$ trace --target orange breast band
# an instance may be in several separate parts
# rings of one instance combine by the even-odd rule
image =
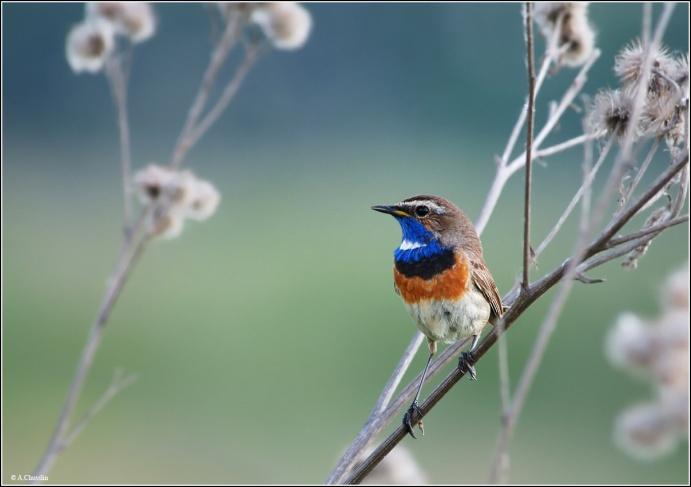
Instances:
[[[402,298],[407,304],[411,304],[426,300],[456,300],[460,299],[468,288],[469,271],[466,259],[458,254],[454,257],[456,261],[454,265],[430,279],[425,280],[420,277],[407,277],[400,272],[394,267],[394,280]]]

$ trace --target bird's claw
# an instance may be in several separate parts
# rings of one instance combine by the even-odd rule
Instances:
[[[473,359],[472,352],[464,352],[460,354],[458,366],[460,370],[466,373],[470,374],[471,380],[477,380],[476,368],[472,365]]]
[[[405,414],[403,420],[403,424],[407,431],[413,438],[417,439],[414,433],[414,426],[417,425],[421,432],[424,437],[424,428],[422,420],[422,411],[417,402],[418,401],[414,401],[408,410]]]

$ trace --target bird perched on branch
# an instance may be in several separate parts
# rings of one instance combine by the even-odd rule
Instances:
[[[428,338],[429,356],[414,400],[404,417],[403,422],[407,430],[415,439],[412,426],[416,423],[423,433],[422,413],[418,405],[419,396],[432,358],[436,352],[438,342],[451,343],[471,336],[473,340],[468,351],[462,353],[459,359],[459,367],[476,379],[473,354],[486,323],[492,323],[502,315],[503,307],[495,282],[484,261],[481,242],[473,225],[463,212],[452,203],[438,196],[419,195],[409,198],[394,205],[373,205],[372,210],[392,215],[400,224],[402,231],[402,242],[394,252],[394,286],[420,331]]]

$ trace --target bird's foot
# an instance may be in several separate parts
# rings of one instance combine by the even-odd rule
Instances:
[[[417,402],[418,401],[414,401],[408,410],[405,414],[403,418],[403,424],[407,431],[413,438],[417,438],[414,433],[413,426],[418,426],[423,436],[424,436],[424,428],[422,420],[422,411]]]
[[[458,365],[459,369],[465,373],[469,373],[472,380],[477,380],[477,376],[475,367],[473,365],[474,360],[472,352],[462,352],[460,356]]]

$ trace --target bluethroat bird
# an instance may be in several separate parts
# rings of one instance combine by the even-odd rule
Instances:
[[[470,374],[472,380],[476,379],[473,354],[486,323],[493,323],[502,315],[503,307],[495,282],[484,261],[481,242],[473,225],[461,210],[452,203],[438,196],[421,195],[406,199],[394,205],[372,206],[373,210],[392,215],[400,224],[402,231],[402,241],[394,253],[394,286],[420,331],[428,338],[429,356],[414,400],[404,417],[403,422],[409,434],[415,438],[413,427],[414,420],[424,434],[418,400],[432,358],[436,352],[438,342],[451,343],[469,337],[474,338],[468,351],[462,353],[459,359],[459,367]]]

